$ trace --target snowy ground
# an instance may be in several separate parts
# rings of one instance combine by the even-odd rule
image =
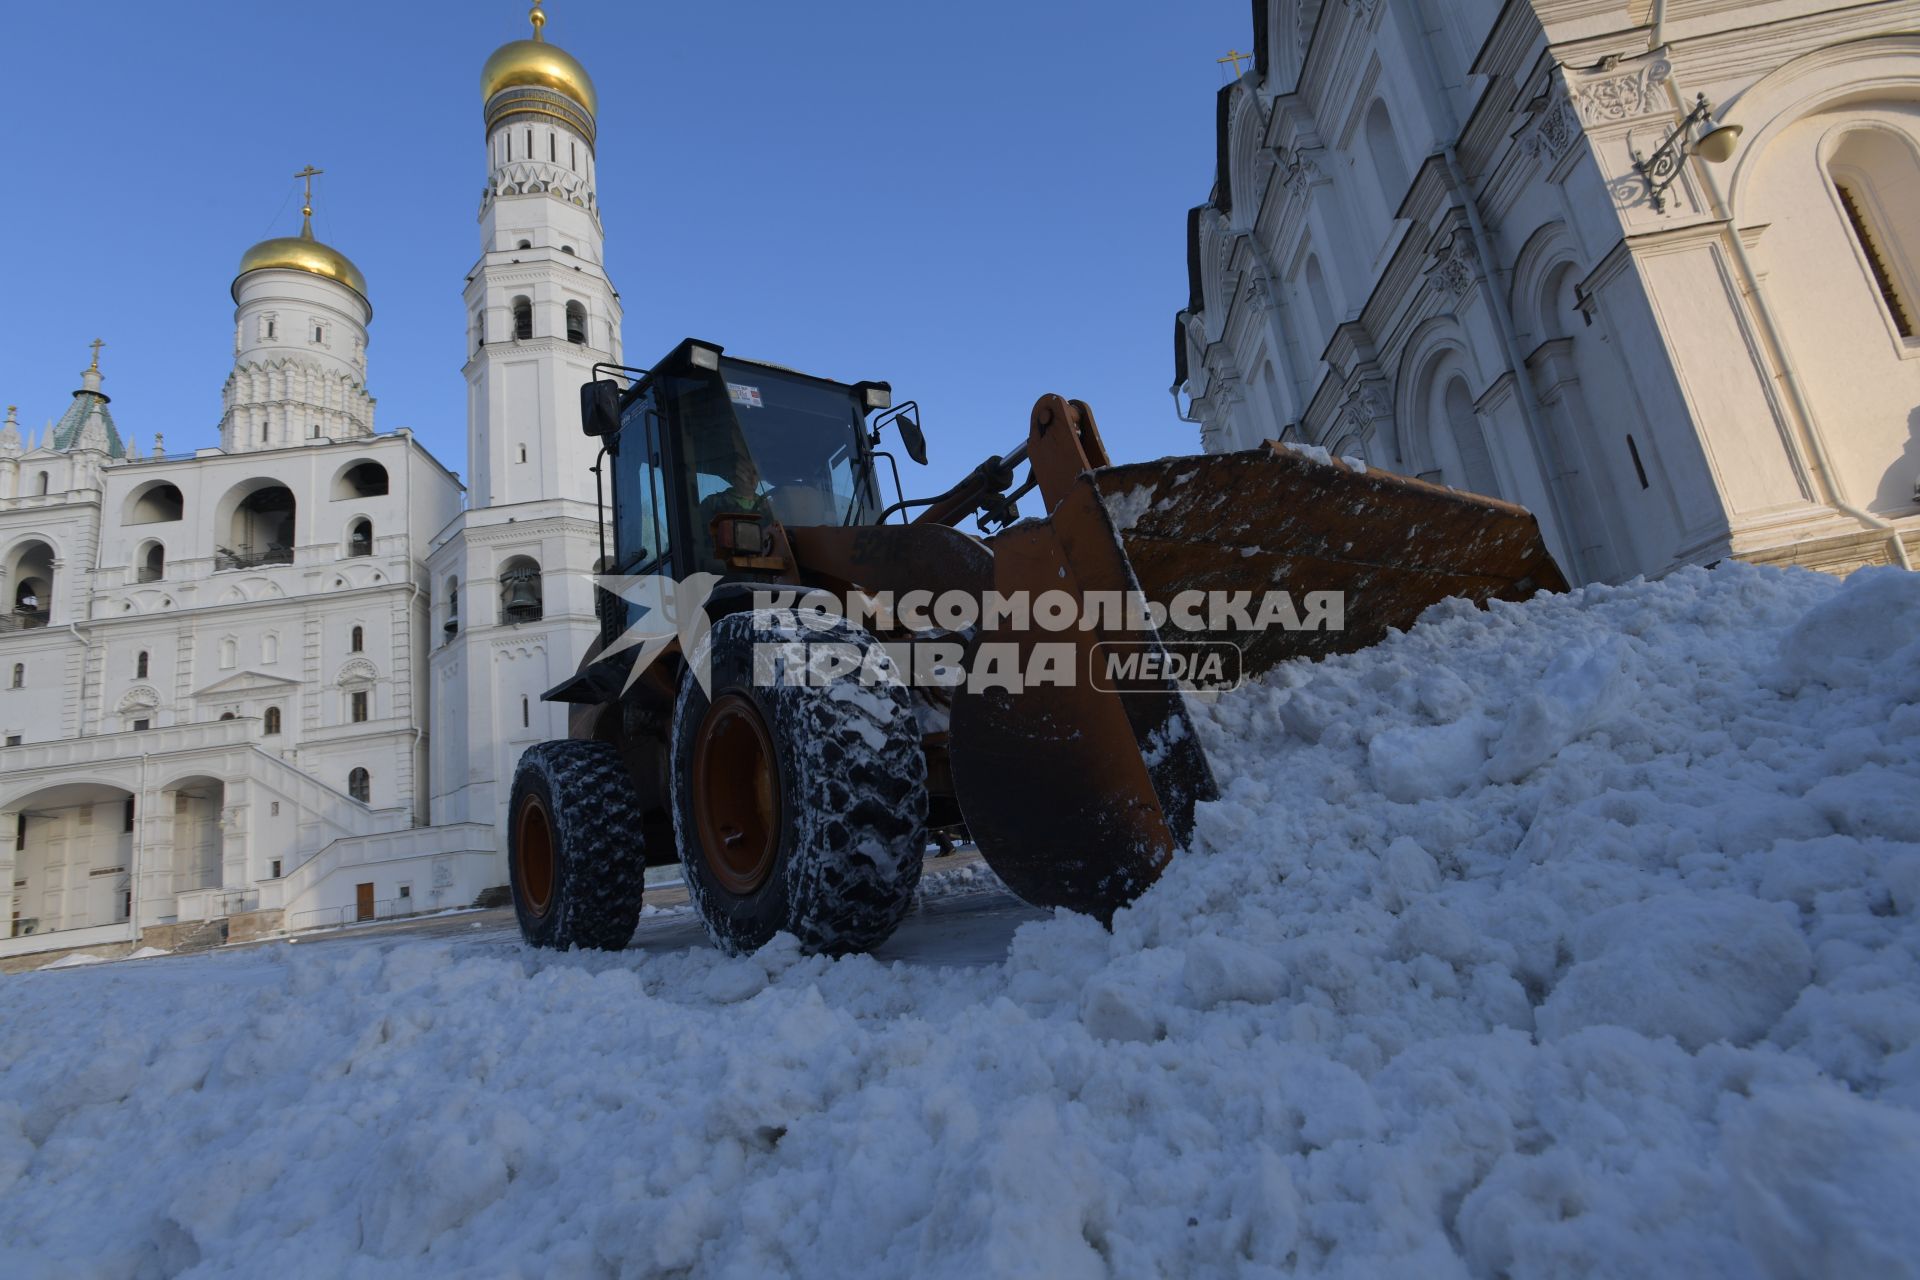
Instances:
[[[700,945],[683,915],[643,920],[639,949],[615,956],[530,954],[498,930],[450,920],[430,930],[78,968],[0,981],[0,1275],[881,1275],[1902,1276],[1920,1267],[1920,578],[1880,570],[1835,581],[1736,566],[1481,613],[1447,606],[1373,652],[1282,672],[1208,710],[1202,725],[1226,794],[1202,811],[1195,846],[1109,934],[1085,918],[1040,916],[987,891],[935,899],[877,959],[805,960],[783,945],[732,961]]]

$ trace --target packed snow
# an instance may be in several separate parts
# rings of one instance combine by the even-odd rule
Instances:
[[[1920,578],[1886,569],[1835,579],[1734,565],[1482,611],[1448,603],[1368,653],[1286,668],[1198,714],[1223,795],[1201,809],[1193,846],[1112,930],[1064,913],[1019,926],[1001,964],[970,968],[801,957],[786,938],[740,960],[700,947],[607,955],[531,953],[508,941],[390,935],[0,979],[0,1275],[770,1275],[1914,1276],[1920,1270]]]

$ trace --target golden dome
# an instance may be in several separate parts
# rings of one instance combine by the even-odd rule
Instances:
[[[597,114],[597,94],[590,78],[582,65],[566,52],[544,41],[540,32],[546,17],[536,1],[530,16],[533,27],[533,38],[510,42],[496,50],[482,67],[481,80],[483,104],[503,89],[524,86],[547,89],[561,93],[584,107],[590,115]]]
[[[364,275],[345,255],[313,238],[309,222],[298,236],[274,237],[255,244],[242,256],[235,282],[236,292],[239,278],[253,271],[274,268],[300,270],[343,284],[357,293],[364,303],[367,299],[367,285]]]

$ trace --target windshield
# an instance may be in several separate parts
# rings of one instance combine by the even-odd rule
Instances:
[[[627,567],[654,561],[666,551],[670,525],[663,434],[671,434],[678,492],[674,507],[687,513],[684,569],[724,570],[711,544],[714,518],[727,512],[764,512],[785,526],[869,524],[879,513],[877,485],[862,459],[864,420],[850,389],[778,370],[723,359],[719,372],[662,376],[643,402],[627,409],[614,490],[619,561]]]
[[[749,482],[780,523],[801,526],[869,522],[877,512],[873,484],[859,461],[864,419],[848,389],[761,366],[723,360],[720,373],[738,433],[730,440],[710,440],[718,465],[702,466],[700,442],[693,445],[701,502],[721,491],[739,492]],[[743,442],[745,458],[736,456]]]

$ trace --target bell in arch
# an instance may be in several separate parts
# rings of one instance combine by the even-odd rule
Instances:
[[[509,611],[536,610],[541,607],[541,596],[535,575],[525,571],[514,574],[509,580],[506,602]]]

